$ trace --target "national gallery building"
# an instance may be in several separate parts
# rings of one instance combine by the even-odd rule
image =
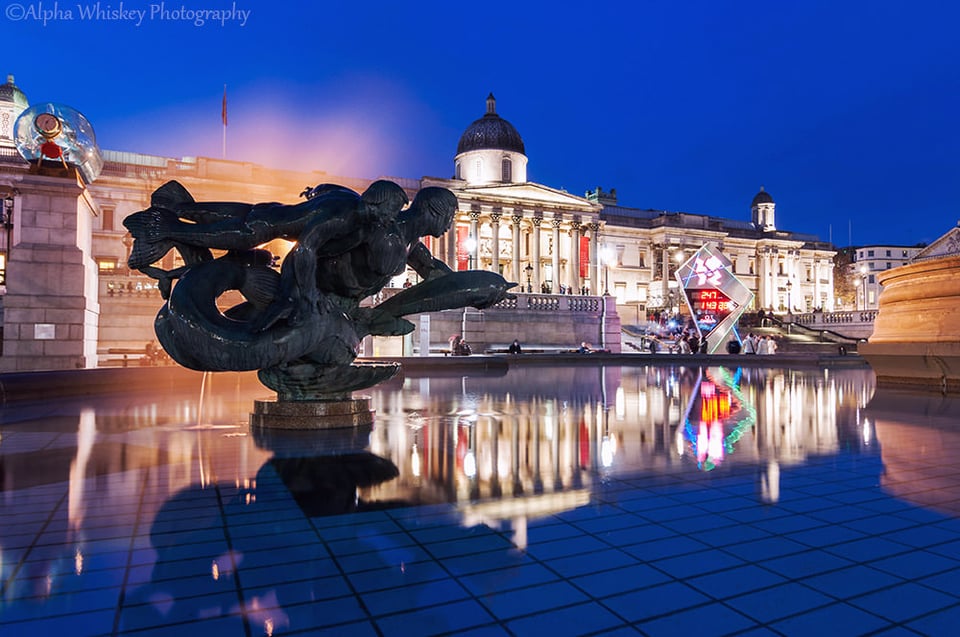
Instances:
[[[761,187],[739,219],[672,211],[631,208],[619,204],[615,190],[594,189],[581,196],[527,180],[528,155],[520,132],[498,113],[495,98],[489,95],[483,115],[467,126],[457,145],[450,177],[392,178],[412,197],[421,187],[438,186],[450,189],[460,202],[455,224],[442,238],[425,240],[433,255],[455,270],[478,269],[498,271],[534,304],[558,297],[614,297],[621,324],[643,323],[651,313],[683,311],[675,268],[706,242],[715,242],[733,265],[733,271],[755,294],[753,309],[808,311],[834,309],[833,246],[813,236],[778,229],[774,198]],[[181,182],[197,201],[298,202],[301,191],[320,183],[337,183],[362,192],[373,179],[273,169],[253,163],[201,157],[170,158],[102,149],[102,168],[94,180],[66,179],[37,174],[16,148],[14,122],[30,104],[11,76],[0,87],[0,199],[4,204],[0,255],[6,348],[15,347],[8,332],[15,327],[22,342],[29,328],[32,339],[53,334],[61,341],[59,321],[50,311],[51,298],[77,297],[61,310],[75,312],[70,334],[84,343],[80,361],[68,366],[88,366],[108,348],[141,347],[152,339],[152,319],[161,302],[153,280],[125,268],[132,241],[121,222],[127,215],[148,208],[152,192],[171,179]],[[279,240],[269,248],[282,257],[291,246]],[[165,270],[180,265],[172,251],[161,265]],[[397,287],[417,277],[412,271],[394,281]]]

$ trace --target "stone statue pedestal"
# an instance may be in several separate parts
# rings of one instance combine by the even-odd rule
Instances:
[[[370,407],[370,397],[341,399],[296,401],[254,401],[254,412],[250,417],[251,427],[293,430],[322,430],[360,427],[373,425],[374,412]]]

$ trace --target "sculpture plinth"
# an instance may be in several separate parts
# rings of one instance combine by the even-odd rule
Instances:
[[[372,386],[397,374],[399,364],[355,364],[360,341],[368,335],[401,336],[415,328],[404,315],[470,306],[484,309],[510,296],[506,291],[514,286],[498,274],[480,271],[456,272],[432,257],[420,237],[444,235],[450,226],[457,208],[456,196],[444,188],[423,188],[409,206],[406,192],[392,181],[375,181],[362,195],[338,185],[322,184],[301,193],[307,200],[292,206],[275,203],[197,202],[178,182],[168,182],[152,194],[151,207],[123,220],[134,239],[128,265],[156,279],[165,302],[154,323],[159,343],[180,365],[200,371],[257,371],[261,382],[277,392],[276,408],[261,403],[250,419],[255,426],[302,429],[354,426],[373,422],[369,407],[351,398],[351,392]],[[378,294],[409,266],[423,281],[372,307],[360,307],[363,300]],[[297,243],[277,269],[277,257],[258,247],[279,237]],[[216,301],[227,291],[237,290],[245,301],[222,312]],[[175,248],[186,265],[165,271],[155,264]],[[226,252],[215,259],[213,249]]]
[[[291,401],[254,401],[254,412],[250,417],[250,425],[257,427],[300,430],[336,429],[373,424],[374,416],[369,397],[327,400]]]

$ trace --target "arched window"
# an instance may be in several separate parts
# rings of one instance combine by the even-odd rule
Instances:
[[[512,182],[512,162],[510,158],[503,158],[501,165],[501,181],[507,183]]]
[[[461,162],[457,161],[455,167],[455,179],[460,180],[462,180],[462,173]]]

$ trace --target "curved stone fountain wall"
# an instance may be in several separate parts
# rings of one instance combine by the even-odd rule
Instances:
[[[868,343],[860,345],[859,352],[870,364],[876,373],[878,385],[916,386],[947,392],[960,392],[960,256],[947,256],[918,262],[886,271],[878,276],[883,289],[879,299],[879,311]]]

